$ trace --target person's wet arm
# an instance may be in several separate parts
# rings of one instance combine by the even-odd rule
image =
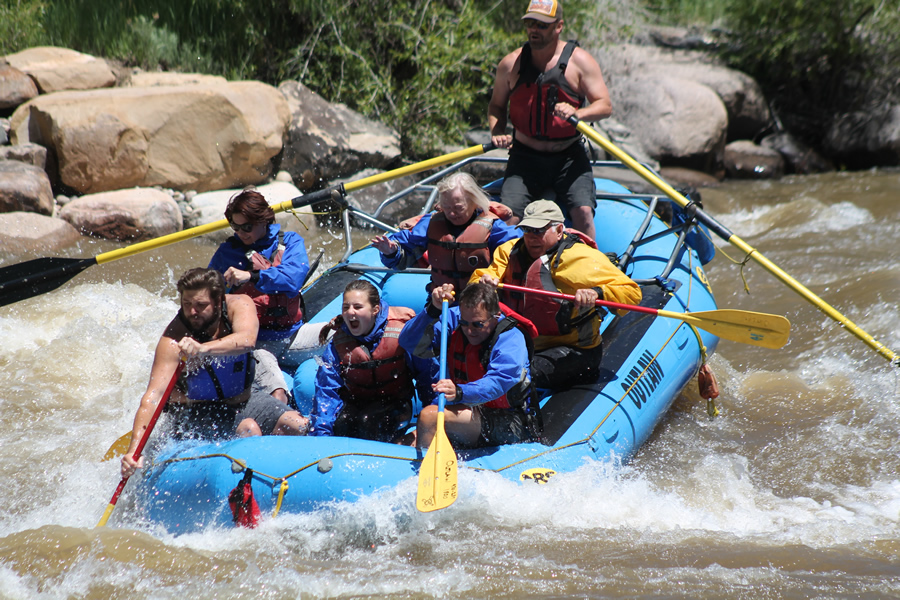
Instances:
[[[180,361],[180,352],[174,339],[164,336],[159,341],[156,349],[148,385],[142,397],[134,418],[133,425],[131,443],[121,462],[121,471],[123,476],[130,476],[134,473],[135,469],[143,466],[143,458],[135,462],[133,455],[148,426],[150,421],[170,382]]]

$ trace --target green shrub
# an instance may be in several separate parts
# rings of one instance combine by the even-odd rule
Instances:
[[[0,56],[14,53],[27,48],[47,44],[47,39],[43,27],[43,23],[45,16],[45,8],[43,0],[0,0]]]

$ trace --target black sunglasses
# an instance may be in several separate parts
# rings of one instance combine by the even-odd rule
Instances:
[[[555,25],[557,21],[550,23],[546,23],[539,21],[535,19],[525,19],[524,22],[526,29],[531,28],[536,28],[540,30],[546,30]]]
[[[250,222],[242,224],[237,224],[232,221],[229,221],[231,228],[236,232],[240,231],[248,233],[252,231],[256,224]]]
[[[525,234],[543,235],[547,230],[551,227],[552,223],[549,223],[543,227],[539,228],[530,227],[524,226],[518,226],[523,232]]]
[[[459,323],[460,326],[470,326],[476,329],[481,329],[487,326],[490,320],[469,322],[460,318]],[[499,317],[499,315],[495,315],[495,317]]]

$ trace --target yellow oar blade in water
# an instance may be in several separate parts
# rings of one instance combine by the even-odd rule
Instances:
[[[107,461],[124,455],[130,447],[132,436],[132,432],[127,432],[112,444],[103,457],[101,461]]]
[[[422,512],[429,512],[449,507],[456,499],[458,494],[457,477],[457,457],[445,431],[445,396],[442,392],[438,397],[438,409],[435,438],[433,438],[420,468],[417,495],[417,509]],[[439,375],[441,379],[447,379],[447,363],[449,300],[445,298],[442,303],[441,312],[441,327]]]
[[[438,412],[437,432],[420,467],[417,498],[417,509],[422,512],[430,512],[448,507],[456,500],[458,492],[457,479],[458,464],[455,452],[446,434],[444,426],[444,411]]]

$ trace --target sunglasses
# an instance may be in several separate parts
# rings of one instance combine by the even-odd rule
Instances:
[[[523,232],[525,234],[542,235],[551,227],[552,223],[549,223],[543,227],[539,228],[530,227],[524,226],[518,226]]]
[[[470,322],[462,319],[459,320],[459,325],[465,327],[471,327],[477,329],[481,329],[487,326],[490,320],[480,321],[474,321]],[[495,315],[495,317],[499,317],[499,315]]]
[[[248,233],[252,231],[256,224],[250,222],[242,224],[237,224],[233,221],[229,221],[231,228],[236,232],[244,232]]]
[[[554,26],[559,21],[555,21],[551,23],[546,23],[539,21],[535,19],[525,19],[524,24],[526,29],[535,28],[541,30],[546,30]]]

